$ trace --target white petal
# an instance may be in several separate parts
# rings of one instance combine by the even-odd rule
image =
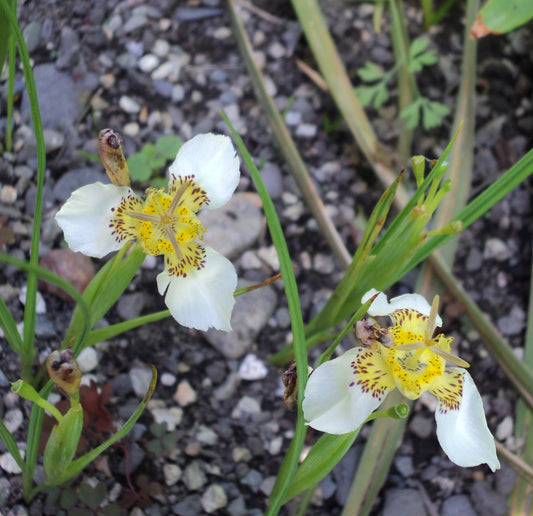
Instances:
[[[230,138],[224,135],[208,134],[199,134],[183,144],[169,170],[169,174],[176,177],[193,174],[198,185],[206,192],[209,202],[205,209],[215,209],[227,203],[239,183],[240,174],[239,167],[239,160]]]
[[[231,262],[208,246],[204,246],[206,250],[205,264],[203,268],[188,274],[186,278],[171,276],[165,270],[157,276],[158,290],[162,296],[166,291],[165,302],[173,317],[182,325],[204,331],[211,327],[227,331],[231,330],[230,318],[233,307],[235,303],[234,294],[237,284],[237,275],[234,267]]]
[[[305,418],[310,426],[318,430],[333,434],[342,434],[355,431],[380,404],[385,396],[386,392],[381,396],[374,396],[368,392],[364,393],[356,382],[356,378],[352,371],[351,364],[356,358],[358,353],[362,348],[352,348],[339,357],[323,364],[313,371],[307,382],[302,406]]]
[[[81,187],[74,191],[66,202],[56,215],[56,221],[63,231],[65,239],[71,249],[93,257],[100,258],[113,251],[119,250],[125,243],[116,240],[111,231],[110,224],[113,208],[119,205],[122,198],[132,193],[130,187],[119,187],[112,184],[104,184],[98,182]]]
[[[395,311],[401,309],[411,309],[429,317],[431,310],[431,306],[425,298],[419,294],[406,294],[393,298],[388,303],[387,297],[384,293],[380,292],[378,296],[371,305],[367,313],[372,316],[386,316],[390,315]],[[372,289],[362,296],[362,304],[379,291]],[[436,326],[442,326],[442,319],[437,314],[436,321]]]
[[[472,467],[486,462],[492,471],[501,468],[497,457],[494,439],[487,426],[481,397],[469,373],[463,370],[463,395],[458,410],[451,410],[441,414],[439,401],[435,414],[437,426],[437,435],[440,445],[451,461],[462,467]]]

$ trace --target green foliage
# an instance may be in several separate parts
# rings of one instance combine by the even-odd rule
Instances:
[[[104,483],[100,482],[92,486],[87,483],[83,483],[75,488],[70,487],[62,490],[59,488],[50,488],[47,495],[47,505],[55,505],[59,507],[58,516],[64,515],[69,516],[120,516],[123,512],[117,504],[113,503],[107,503],[107,488]]]
[[[174,159],[182,144],[182,140],[177,135],[164,135],[157,140],[155,144],[148,143],[143,146],[140,151],[133,154],[127,159],[131,180],[135,182],[149,182],[154,186],[159,186],[161,182],[161,171],[166,165],[168,161]]]
[[[148,451],[155,455],[157,457],[166,457],[175,449],[178,438],[178,434],[175,432],[167,432],[167,424],[163,422],[161,423],[154,423],[150,426],[150,430],[154,437],[154,439],[148,442],[146,447]]]
[[[399,63],[388,72],[378,65],[368,60],[364,66],[357,70],[357,75],[365,84],[354,88],[361,103],[364,107],[371,105],[375,109],[379,109],[391,98],[387,84],[397,71]],[[413,129],[421,124],[427,130],[441,125],[443,118],[449,114],[450,110],[445,105],[418,94],[418,96],[411,104],[401,111],[400,117],[406,120],[407,129]],[[430,41],[428,37],[421,37],[413,40],[409,47],[407,69],[409,73],[414,74],[421,72],[425,68],[437,64],[437,55],[435,49],[428,49]]]
[[[525,24],[533,18],[533,2],[530,0],[489,0],[481,9],[477,15],[477,19],[472,29],[472,34],[478,37],[488,34],[501,34],[509,32]]]

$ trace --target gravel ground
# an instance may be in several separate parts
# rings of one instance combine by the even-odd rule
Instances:
[[[71,256],[49,254],[61,246],[62,236],[53,216],[73,189],[104,177],[102,167],[86,157],[96,153],[96,134],[108,126],[122,133],[127,156],[166,133],[186,139],[201,132],[226,132],[218,111],[224,108],[255,158],[264,162],[262,174],[280,215],[296,270],[305,321],[318,311],[342,273],[320,235],[278,153],[240,56],[222,0],[144,2],[140,0],[75,2],[22,1],[19,16],[33,62],[48,150],[41,252],[54,266],[76,271],[75,279],[83,282],[91,273],[91,264],[70,262]],[[36,498],[30,508],[21,506],[21,480],[0,444],[0,506],[6,514],[72,514],[88,500],[131,515],[261,515],[281,461],[292,437],[295,418],[283,408],[280,373],[267,359],[290,338],[290,322],[281,284],[276,284],[239,298],[232,318],[234,333],[190,331],[169,320],[145,327],[96,346],[80,357],[87,385],[92,381],[102,390],[92,429],[83,438],[93,447],[111,427],[130,416],[146,389],[150,363],[157,366],[160,380],[149,407],[123,445],[114,447],[62,492]],[[296,67],[296,58],[315,66],[287,1],[253,2],[263,12],[240,10],[272,94],[281,110],[294,95],[286,120],[330,214],[350,250],[356,249],[356,213],[369,211],[382,190],[354,148],[351,137],[342,124],[326,132],[324,120],[337,117],[333,102]],[[505,497],[514,483],[514,473],[505,466],[493,476],[486,467],[462,469],[449,462],[437,444],[431,402],[423,398],[415,403],[407,431],[372,514],[397,515],[506,515]],[[461,236],[454,273],[518,352],[522,350],[528,298],[531,254],[531,182],[521,185]],[[473,193],[479,192],[531,148],[533,129],[531,32],[526,28],[501,38],[480,41],[476,146]],[[209,222],[207,241],[234,261],[243,285],[258,282],[278,271],[277,261],[249,175],[244,170],[236,197]],[[16,242],[6,248],[11,255],[29,257],[36,163],[27,98],[20,83],[21,100],[16,104],[15,152],[0,156],[0,222],[13,230]],[[446,331],[455,336],[484,400],[489,425],[500,442],[514,450],[513,427],[515,393],[455,304],[448,298]],[[372,29],[372,5],[333,0],[322,4],[350,75],[369,58],[387,68],[394,62],[387,30],[377,36]],[[431,33],[440,62],[421,77],[422,92],[452,107],[458,86],[462,30],[460,8]],[[162,262],[149,258],[124,296],[102,324],[113,323],[165,308],[154,287]],[[308,515],[340,515],[367,430],[315,493]],[[55,348],[67,325],[73,306],[43,286],[36,344],[43,355]],[[0,411],[20,442],[24,441],[27,406],[9,392],[8,382],[17,379],[18,365],[1,339],[0,372]],[[0,292],[17,320],[21,322],[24,275],[8,266],[0,270]],[[448,117],[439,129],[415,134],[415,152],[435,157],[443,150],[451,121]],[[394,108],[388,107],[369,113],[383,143],[395,143]],[[413,37],[421,33],[419,11],[406,7]],[[4,141],[5,111],[0,111],[0,138]],[[5,83],[2,76],[0,109],[5,110]],[[399,287],[409,290],[413,277]],[[309,446],[318,434],[310,431]]]

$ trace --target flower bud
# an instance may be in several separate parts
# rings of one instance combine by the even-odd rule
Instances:
[[[66,349],[59,351],[53,351],[48,357],[46,363],[48,373],[53,382],[70,396],[78,393],[81,379],[81,371],[78,367],[72,349]]]
[[[72,405],[68,412],[64,415],[61,421],[54,426],[52,430],[44,451],[43,463],[47,479],[47,482],[51,483],[63,473],[72,461],[76,452],[80,438],[83,425],[83,410],[81,404],[77,403]]]
[[[107,174],[114,185],[119,186],[130,186],[130,180],[129,171],[126,160],[122,151],[120,135],[111,129],[105,129],[99,132],[98,143],[98,148],[99,154]]]

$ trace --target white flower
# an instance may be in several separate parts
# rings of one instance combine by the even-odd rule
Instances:
[[[494,471],[500,467],[496,452],[494,439],[487,426],[481,398],[469,373],[461,367],[446,367],[446,361],[468,366],[464,361],[449,352],[452,339],[442,335],[432,336],[436,326],[442,326],[442,320],[437,316],[438,297],[431,306],[420,294],[410,294],[391,299],[390,304],[383,292],[379,294],[368,310],[369,315],[390,317],[393,325],[386,330],[381,328],[373,321],[365,326],[365,345],[349,350],[339,357],[319,366],[310,376],[305,389],[303,405],[304,415],[309,425],[318,430],[334,434],[341,434],[355,431],[381,403],[389,392],[397,387],[408,399],[416,399],[427,391],[435,395],[438,400],[436,412],[437,436],[441,446],[450,459],[459,466],[467,467],[485,463]],[[372,290],[363,296],[364,303],[379,292]]]
[[[234,293],[237,283],[237,274],[231,262],[208,246],[198,242],[205,231],[196,214],[201,209],[215,209],[227,203],[239,182],[239,160],[229,137],[209,133],[196,136],[182,145],[169,171],[168,189],[147,189],[145,198],[140,198],[129,187],[95,183],[77,189],[57,214],[56,219],[70,247],[89,256],[100,258],[121,248],[127,241],[137,240],[145,253],[164,256],[166,269],[157,276],[158,289],[174,318],[182,325],[204,330],[210,327],[227,331],[231,330],[230,319],[234,303]]]

